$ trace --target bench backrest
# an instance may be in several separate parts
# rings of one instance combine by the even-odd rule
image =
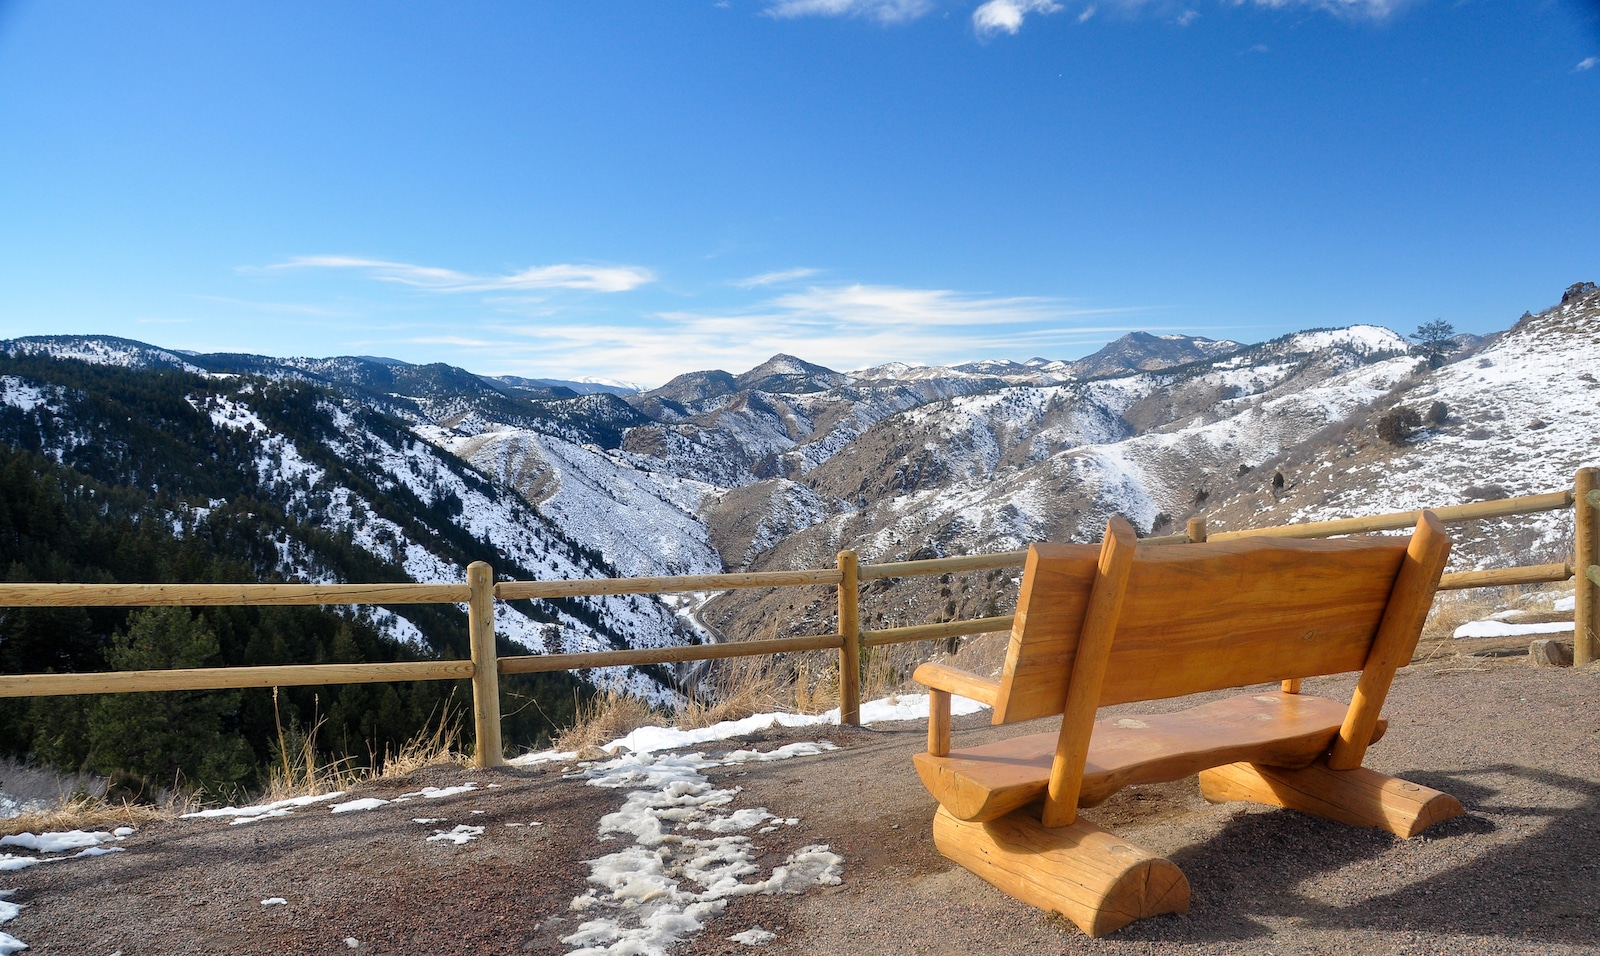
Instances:
[[[1325,540],[1254,538],[1182,545],[1137,547],[1098,696],[1100,705],[1172,697],[1269,681],[1363,670],[1388,607],[1409,546],[1406,538],[1368,536]],[[1098,546],[1040,544],[1030,548],[994,716],[996,725],[1062,713],[1101,550]],[[1432,587],[1420,600],[1431,603]]]

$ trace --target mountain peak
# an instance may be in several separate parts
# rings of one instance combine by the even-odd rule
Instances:
[[[751,389],[779,393],[798,393],[823,391],[849,381],[847,377],[826,367],[807,362],[794,356],[779,352],[760,365],[738,376],[734,381],[739,389]]]
[[[1230,340],[1220,340],[1177,334],[1156,335],[1134,330],[1088,356],[1068,364],[1071,373],[1077,378],[1096,378],[1142,371],[1153,371],[1221,356],[1242,348],[1241,344]]]

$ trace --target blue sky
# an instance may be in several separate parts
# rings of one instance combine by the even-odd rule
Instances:
[[[1554,302],[1567,283],[1600,278],[1600,5],[1578,0],[965,0],[557,0],[511,3],[0,3],[0,335],[112,333],[175,348],[291,355],[373,354],[532,377],[606,377],[653,385],[692,368],[744,369],[781,350],[843,370],[894,360],[939,364],[982,358],[1076,357],[1133,328],[1256,341],[1299,328],[1373,322],[1404,332],[1438,316],[1467,331],[1493,331]]]

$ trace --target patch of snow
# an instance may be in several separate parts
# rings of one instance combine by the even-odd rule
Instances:
[[[73,830],[65,832],[56,832],[39,834],[25,833],[0,837],[0,846],[13,846],[40,852],[62,852],[68,850],[95,846],[115,839],[113,833],[102,831],[91,831]]]
[[[447,841],[459,846],[475,840],[485,832],[485,827],[480,826],[458,825],[451,831],[435,831],[435,834],[426,838],[426,842],[434,842]]]
[[[354,800],[333,805],[330,809],[332,813],[339,813],[374,810],[389,803],[391,801],[373,797]]]
[[[42,406],[49,408],[42,389],[15,376],[0,376],[0,404],[12,406],[26,412],[30,412]]]
[[[1568,632],[1574,630],[1574,621],[1521,624],[1515,624],[1494,620],[1483,620],[1463,624],[1456,628],[1452,636],[1456,638],[1493,638]]]
[[[416,798],[431,799],[441,799],[477,790],[479,785],[475,782],[467,782],[453,787],[440,788],[429,786],[417,791],[406,793],[397,798],[395,802]]]
[[[180,818],[187,819],[195,818],[202,819],[232,817],[230,824],[248,823],[272,817],[287,816],[295,809],[338,798],[345,795],[345,791],[336,791],[332,793],[298,797],[244,808],[230,807],[212,809],[183,814]]]
[[[287,905],[287,899],[280,897],[270,897],[260,901],[261,905],[266,906]]]
[[[802,715],[785,713],[767,713],[692,729],[644,727],[605,745],[604,750],[625,749],[639,755],[680,748],[747,735],[773,727],[798,727],[839,725],[839,710],[835,708],[819,715]],[[905,694],[862,703],[861,718],[863,724],[883,722],[928,719],[928,698],[926,694]],[[519,756],[507,762],[516,767],[575,760],[576,752],[545,751]],[[952,695],[952,716],[959,716],[987,709],[987,705]]]
[[[755,946],[764,944],[776,938],[776,934],[758,926],[742,932],[729,936],[728,940],[740,943],[749,946]]]

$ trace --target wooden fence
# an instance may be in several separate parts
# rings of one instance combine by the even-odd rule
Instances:
[[[502,766],[498,675],[632,665],[660,664],[820,650],[839,651],[841,723],[860,723],[860,655],[863,648],[1010,630],[1012,615],[865,630],[859,624],[859,585],[875,580],[1021,567],[1026,551],[861,565],[854,551],[845,550],[829,569],[660,577],[494,582],[491,567],[480,561],[468,566],[465,584],[269,584],[164,585],[0,584],[0,606],[51,606],[384,605],[442,603],[467,604],[471,660],[389,663],[290,665],[59,674],[0,675],[0,698],[151,691],[200,690],[399,681],[468,679],[472,682],[477,766]],[[836,588],[838,632],[801,637],[618,651],[497,657],[493,625],[496,600],[818,586]],[[1570,490],[1433,509],[1442,521],[1455,522],[1575,508],[1575,548],[1571,562],[1443,575],[1441,590],[1564,581],[1577,576],[1575,611],[1575,665],[1586,665],[1595,657],[1600,591],[1600,493],[1596,468],[1582,468]],[[1204,518],[1191,519],[1185,533],[1140,539],[1143,546],[1256,536],[1311,538],[1409,528],[1418,520],[1419,511],[1207,534]]]

